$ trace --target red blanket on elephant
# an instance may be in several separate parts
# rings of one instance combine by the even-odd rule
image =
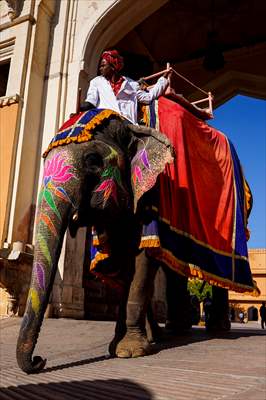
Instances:
[[[141,247],[149,248],[152,254],[158,259],[179,272],[188,276],[196,276],[223,287],[242,292],[246,291],[256,293],[256,289],[252,279],[248,258],[246,238],[247,212],[250,193],[246,191],[246,184],[236,152],[233,146],[225,135],[194,116],[177,103],[162,97],[156,104],[149,107],[150,126],[158,127],[161,132],[165,133],[174,146],[176,157],[174,163],[168,165],[159,178],[160,184],[159,204],[153,206],[157,213],[157,220],[148,225],[144,226]]]

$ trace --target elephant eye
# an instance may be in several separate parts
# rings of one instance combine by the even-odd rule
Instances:
[[[100,154],[95,152],[96,153],[92,153],[86,154],[86,155],[84,159],[84,167],[87,173],[88,174],[92,174],[99,173],[101,169],[102,169],[104,165],[103,158]]]

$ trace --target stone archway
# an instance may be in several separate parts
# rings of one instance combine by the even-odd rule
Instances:
[[[154,12],[163,6],[169,0],[147,0],[144,2],[141,0],[137,0],[133,2],[130,0],[119,0],[110,6],[99,18],[96,24],[93,25],[89,31],[84,30],[81,35],[84,44],[80,53],[80,58],[82,65],[82,69],[85,70],[89,77],[90,77],[96,74],[99,57],[103,49],[118,42],[123,37],[137,25],[143,21]]]

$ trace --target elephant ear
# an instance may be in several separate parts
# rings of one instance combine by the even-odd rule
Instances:
[[[134,209],[136,210],[138,202],[143,195],[155,185],[158,175],[164,171],[166,164],[172,163],[174,154],[172,145],[165,135],[151,128],[147,128],[142,126],[138,126],[130,125],[129,128],[135,137],[134,146],[134,154],[132,154],[131,167],[131,182],[134,199]]]

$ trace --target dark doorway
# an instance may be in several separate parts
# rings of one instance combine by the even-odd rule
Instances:
[[[256,307],[252,306],[248,308],[248,320],[251,321],[258,321],[258,311]]]
[[[10,61],[6,62],[2,63],[4,64],[0,64],[0,97],[6,96],[6,92],[8,80],[10,65]]]

